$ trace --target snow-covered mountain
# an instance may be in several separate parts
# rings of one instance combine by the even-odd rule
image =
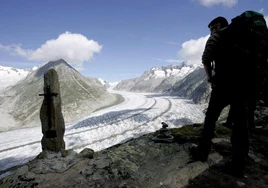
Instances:
[[[11,126],[15,127],[32,126],[40,124],[39,112],[43,98],[38,95],[43,92],[43,87],[44,83],[43,76],[45,72],[52,68],[56,70],[59,77],[62,102],[62,109],[65,121],[66,123],[87,116],[93,111],[99,108],[110,105],[117,100],[116,95],[109,94],[97,78],[87,78],[83,76],[68,64],[68,63],[61,59],[62,60],[48,62],[48,63],[27,75],[27,77],[3,93],[5,94],[0,99],[0,131],[9,129]]]
[[[103,86],[107,89],[114,89],[119,82],[109,82],[100,78],[98,78],[98,79]]]
[[[158,92],[160,93],[170,88],[177,82],[195,70],[198,66],[194,65],[188,65],[185,63],[180,64],[182,65],[171,65],[164,67],[165,66],[159,67],[155,67],[145,72],[139,77],[122,81],[115,87],[115,89],[120,90],[132,91],[139,92]]]
[[[191,99],[196,103],[204,103],[208,102],[211,89],[210,85],[207,81],[207,79],[204,68],[200,67],[197,67],[194,71],[189,74],[182,79],[178,81],[169,89],[166,92],[172,95],[174,95]]]
[[[191,99],[196,103],[204,103],[208,102],[209,96],[211,90],[210,86],[207,81],[206,76],[204,69],[200,64],[200,66],[196,65],[187,65],[187,63],[183,63],[178,66],[171,65],[164,67],[153,68],[148,71],[144,72],[144,74],[139,77],[122,81],[114,88],[117,90],[121,90],[139,92],[151,92],[164,93],[186,98]]]
[[[3,66],[0,65],[0,93],[4,91],[7,87],[15,85],[17,82],[23,79],[31,72],[37,69],[37,67],[35,67],[31,69],[19,69],[11,67],[7,67]]]

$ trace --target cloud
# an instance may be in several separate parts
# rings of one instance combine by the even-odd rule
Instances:
[[[26,58],[29,60],[35,61],[46,62],[60,59],[64,59],[69,63],[73,65],[81,66],[82,63],[88,61],[92,59],[95,53],[99,53],[103,47],[93,40],[90,40],[86,37],[80,34],[74,33],[66,32],[59,35],[58,39],[52,39],[47,41],[36,50],[28,49],[23,49],[21,45],[11,45],[5,46],[0,44],[0,49],[14,53],[18,55]]]
[[[237,4],[238,0],[195,0],[197,1],[201,4],[207,7],[210,7],[215,5],[222,4],[224,6],[228,7],[232,7]]]
[[[159,61],[170,63],[181,63],[184,61],[177,59],[156,59]]]
[[[201,63],[201,59],[204,49],[206,42],[208,39],[210,35],[207,35],[207,36],[199,38],[200,39],[192,39],[183,43],[181,48],[178,53],[179,59],[181,59],[184,61],[186,61],[191,64],[199,64]],[[265,19],[268,26],[268,15],[267,15],[264,17]]]
[[[179,55],[179,59],[183,59],[183,60],[188,62],[190,64],[200,64],[201,62],[202,53],[203,53],[206,42],[208,40],[209,36],[208,34],[207,36],[199,38],[200,39],[192,39],[183,43],[182,46],[181,50],[179,50],[178,55]]]
[[[10,46],[8,45],[4,45],[0,44],[0,50],[5,51],[11,52],[10,51],[12,50],[12,46],[10,44]]]
[[[264,8],[261,8],[258,12],[260,13],[264,13]]]
[[[169,63],[181,63],[182,61],[181,60],[171,59],[167,59],[166,62]]]
[[[177,45],[178,43],[179,42],[171,41],[167,41],[164,43],[172,45]]]

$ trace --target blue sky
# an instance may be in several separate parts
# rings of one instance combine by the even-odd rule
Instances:
[[[246,10],[253,10],[263,13],[268,18],[268,0],[262,0],[75,0],[0,0],[0,65],[18,68],[29,68],[53,60],[62,58],[80,71],[85,76],[101,78],[110,81],[116,81],[139,76],[146,70],[156,66],[165,66],[171,64],[178,64],[185,60],[194,63],[199,63],[203,49],[209,33],[207,26],[212,19],[218,16],[225,16],[229,22],[232,18]]]

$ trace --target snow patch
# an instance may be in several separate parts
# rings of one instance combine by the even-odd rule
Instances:
[[[30,72],[30,70],[18,69],[12,67],[8,67],[0,66],[0,92],[3,92],[7,87],[15,85],[18,82],[26,77]]]

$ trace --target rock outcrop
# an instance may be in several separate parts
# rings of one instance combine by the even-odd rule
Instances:
[[[57,151],[64,150],[65,148],[65,143],[63,138],[64,136],[65,128],[65,124],[62,112],[60,88],[58,76],[57,72],[53,69],[50,69],[45,73],[44,78],[44,94],[39,94],[44,97],[43,102],[40,111],[40,121],[41,119],[43,137],[41,141],[42,146],[42,150]]]

